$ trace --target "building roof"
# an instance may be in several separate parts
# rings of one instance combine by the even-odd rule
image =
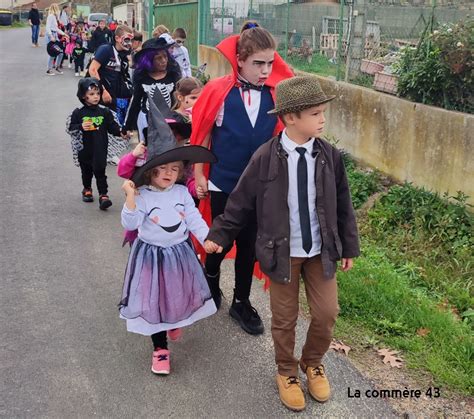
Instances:
[[[64,4],[68,3],[68,0],[38,0],[36,1],[31,1],[20,6],[15,7],[14,9],[16,10],[21,8],[22,10],[29,9],[30,9],[33,3],[36,3],[39,10],[44,10],[49,8],[51,4],[56,3],[60,6]]]

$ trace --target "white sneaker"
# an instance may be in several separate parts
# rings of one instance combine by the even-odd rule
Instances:
[[[75,74],[76,77],[79,77],[80,75],[77,71]]]
[[[56,74],[51,70],[47,70],[46,75],[53,76]]]
[[[112,156],[108,161],[109,164],[112,165],[117,166],[120,160],[121,159],[117,156]]]
[[[72,64],[70,62],[68,65],[69,70],[70,69],[72,68]]]

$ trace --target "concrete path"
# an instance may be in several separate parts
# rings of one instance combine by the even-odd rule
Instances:
[[[267,330],[263,336],[253,337],[244,333],[227,315],[233,278],[230,261],[225,264],[223,287],[227,299],[218,314],[187,329],[181,342],[172,345],[172,374],[164,379],[150,373],[151,339],[127,333],[118,315],[117,304],[120,296],[127,251],[121,248],[122,234],[119,214],[124,199],[114,167],[109,169],[110,191],[114,204],[108,212],[99,211],[97,204],[83,204],[80,198],[81,184],[79,171],[72,163],[69,140],[64,130],[66,116],[79,104],[75,96],[77,80],[70,69],[63,76],[46,77],[46,48],[30,48],[28,29],[0,31],[1,132],[0,143],[0,229],[1,235],[0,280],[0,416],[9,418],[24,417],[82,418],[97,417],[206,417],[217,418],[232,417],[267,418],[292,416],[345,417],[393,417],[393,411],[382,400],[348,399],[347,388],[366,390],[372,387],[346,360],[331,353],[324,362],[333,387],[333,398],[322,406],[308,398],[308,407],[303,414],[292,414],[280,404],[274,382],[275,370],[271,337],[268,297],[258,282],[254,284],[252,300],[261,313]],[[308,323],[302,319],[298,326],[298,351]]]

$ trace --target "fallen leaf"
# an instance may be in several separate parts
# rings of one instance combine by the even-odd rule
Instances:
[[[416,334],[423,337],[428,335],[431,331],[430,329],[425,328],[421,328],[419,329],[418,329],[416,333],[418,333]]]
[[[352,348],[347,345],[346,345],[341,341],[335,340],[333,339],[331,343],[329,348],[332,349],[337,352],[341,352],[345,354],[347,356],[349,352],[351,349]]]
[[[401,368],[403,363],[403,359],[401,357],[397,356],[400,352],[388,349],[380,349],[376,351],[379,355],[383,357],[383,362],[384,364],[388,364],[392,367]]]

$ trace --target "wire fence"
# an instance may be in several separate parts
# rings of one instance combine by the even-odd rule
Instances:
[[[420,39],[427,29],[432,30],[435,25],[460,21],[474,11],[474,2],[470,0],[346,0],[342,2],[310,3],[299,0],[294,2],[277,0],[211,0],[207,7],[201,7],[203,27],[201,31],[201,44],[214,46],[230,34],[238,34],[243,23],[250,19],[255,20],[273,34],[277,41],[278,51],[290,65],[297,69],[343,80],[390,93],[396,93],[397,85],[397,77],[393,73],[393,64],[397,59],[400,50],[405,47],[416,47]]]

